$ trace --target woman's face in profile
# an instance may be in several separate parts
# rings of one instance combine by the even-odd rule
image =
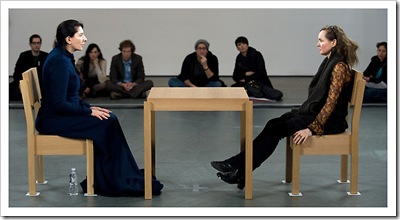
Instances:
[[[319,49],[320,50],[320,54],[325,56],[329,55],[332,50],[333,47],[336,46],[336,40],[330,41],[330,40],[326,38],[326,32],[325,30],[321,30],[318,36],[318,41],[317,46]]]
[[[382,45],[377,49],[377,54],[379,59],[382,61],[386,58],[387,52],[386,48]]]
[[[85,44],[87,40],[87,39],[84,34],[82,27],[78,27],[76,32],[73,37],[68,37],[70,41],[70,46],[72,49],[73,50],[69,52],[79,51],[82,51]]]

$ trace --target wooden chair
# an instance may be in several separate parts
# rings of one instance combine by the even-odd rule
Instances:
[[[22,73],[23,79],[19,81],[22,95],[27,127],[28,168],[28,184],[29,192],[25,195],[30,196],[37,196],[40,194],[36,188],[36,183],[41,184],[46,184],[48,181],[44,181],[43,168],[43,155],[86,155],[87,191],[86,196],[95,196],[93,187],[94,177],[94,164],[93,141],[88,139],[84,140],[80,139],[72,139],[54,135],[44,135],[37,132],[35,128],[35,119],[41,105],[41,94],[36,67],[32,68]],[[37,166],[37,180],[35,184],[36,174],[36,164]]]
[[[351,116],[350,128],[343,133],[339,134],[318,136],[316,135],[309,137],[305,143],[298,145],[293,143],[293,136],[287,137],[286,150],[286,178],[284,182],[288,183],[292,183],[292,191],[288,194],[291,196],[302,196],[299,190],[300,180],[300,155],[341,155],[341,175],[339,183],[346,183],[350,182],[350,191],[347,195],[361,195],[358,191],[358,135],[359,123],[365,86],[365,81],[362,77],[362,73],[355,71],[354,85],[349,106],[353,106],[353,110]],[[347,180],[348,164],[348,156],[351,156],[350,169],[351,170],[350,181]]]

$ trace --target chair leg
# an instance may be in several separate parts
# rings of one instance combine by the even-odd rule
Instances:
[[[286,169],[285,178],[284,182],[287,183],[291,183],[292,181],[292,165],[293,155],[293,151],[291,147],[290,141],[291,137],[287,137],[286,140]]]
[[[45,181],[44,178],[44,162],[43,157],[42,155],[38,155],[37,157],[36,155],[37,172],[37,178],[36,183],[39,184],[43,185],[47,184],[48,181]]]
[[[348,195],[361,195],[358,191],[358,152],[354,153],[353,154],[351,157],[351,165],[350,188],[350,192],[348,192]]]
[[[348,183],[350,182],[347,177],[348,177],[348,155],[341,155],[341,173],[340,180],[336,181],[339,183]]]
[[[28,167],[28,194],[27,192],[26,196],[38,196],[40,193],[36,191],[36,182],[35,184],[36,178],[36,167],[35,163],[36,161],[34,153],[34,147],[29,144],[29,143],[33,143],[28,140],[28,159],[27,157]]]
[[[94,158],[93,145],[93,141],[88,139],[87,141],[86,139],[86,156],[87,164],[86,168],[87,176],[87,193],[85,193],[85,196],[96,196],[96,194],[94,194]]]
[[[300,178],[300,145],[293,144],[292,146],[293,152],[292,178],[292,192],[288,194],[291,196],[301,196],[303,195],[299,192]]]

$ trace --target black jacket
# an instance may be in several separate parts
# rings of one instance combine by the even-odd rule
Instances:
[[[38,59],[35,59],[33,55],[31,50],[28,50],[21,53],[20,54],[15,66],[13,76],[13,80],[9,85],[9,99],[14,101],[15,100],[22,100],[21,91],[20,93],[19,87],[19,83],[21,79],[22,81],[22,73],[29,69],[33,67],[37,68],[38,75],[40,87],[42,87],[43,82],[42,81],[42,67],[48,55],[48,53],[43,51],[40,51]]]
[[[268,76],[267,77],[267,72],[264,59],[261,53],[255,49],[251,47],[249,47],[247,52],[246,57],[239,53],[236,58],[234,70],[233,75],[233,79],[236,83],[243,79],[247,82],[253,80],[261,83],[268,86],[268,87],[273,88],[272,84]],[[249,77],[244,74],[248,71],[252,71],[255,73]]]
[[[195,72],[196,62],[201,66],[197,59],[197,55],[196,52],[194,52],[186,56],[184,60],[181,69],[181,73],[176,77],[182,81],[188,80],[188,79],[195,85],[200,87],[204,86],[211,81],[218,81],[219,79],[219,67],[218,58],[210,51],[208,51],[207,56],[206,56],[209,69],[215,74],[210,78],[208,78],[206,74],[202,68]],[[194,74],[197,72],[205,73],[203,74]]]
[[[370,77],[370,82],[376,83],[380,83],[382,81],[386,83],[387,85],[387,67],[386,62],[387,64],[387,59],[385,59],[382,61],[377,57],[379,56],[375,56],[371,58],[371,61],[368,66],[365,70],[363,74],[364,76],[369,77]],[[381,67],[382,67],[382,72],[380,77],[376,77],[376,76],[378,72]]]
[[[38,75],[41,76],[42,68],[43,65],[48,54],[47,52],[40,51],[39,56],[38,62],[35,62],[34,57],[31,50],[28,50],[21,53],[17,61],[15,66],[13,75],[13,79],[15,83],[19,84],[19,81],[22,80],[22,73],[29,69],[33,67],[37,67]]]
[[[110,67],[110,80],[114,83],[122,82],[124,78],[124,65],[122,56],[122,52],[118,54],[113,56],[112,59]],[[131,66],[131,70],[133,81],[139,84],[145,81],[145,73],[144,69],[143,60],[141,56],[137,54],[133,53],[132,52],[131,59],[132,63]]]

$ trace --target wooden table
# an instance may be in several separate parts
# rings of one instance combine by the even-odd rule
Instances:
[[[240,111],[241,115],[240,144],[241,150],[245,150],[246,159],[245,166],[245,199],[252,199],[252,147],[253,125],[253,104],[249,99],[246,92],[243,88],[224,87],[220,88],[181,88],[159,87],[153,87],[144,103],[144,158],[145,180],[145,199],[152,199],[152,175],[155,175],[155,111]]]

